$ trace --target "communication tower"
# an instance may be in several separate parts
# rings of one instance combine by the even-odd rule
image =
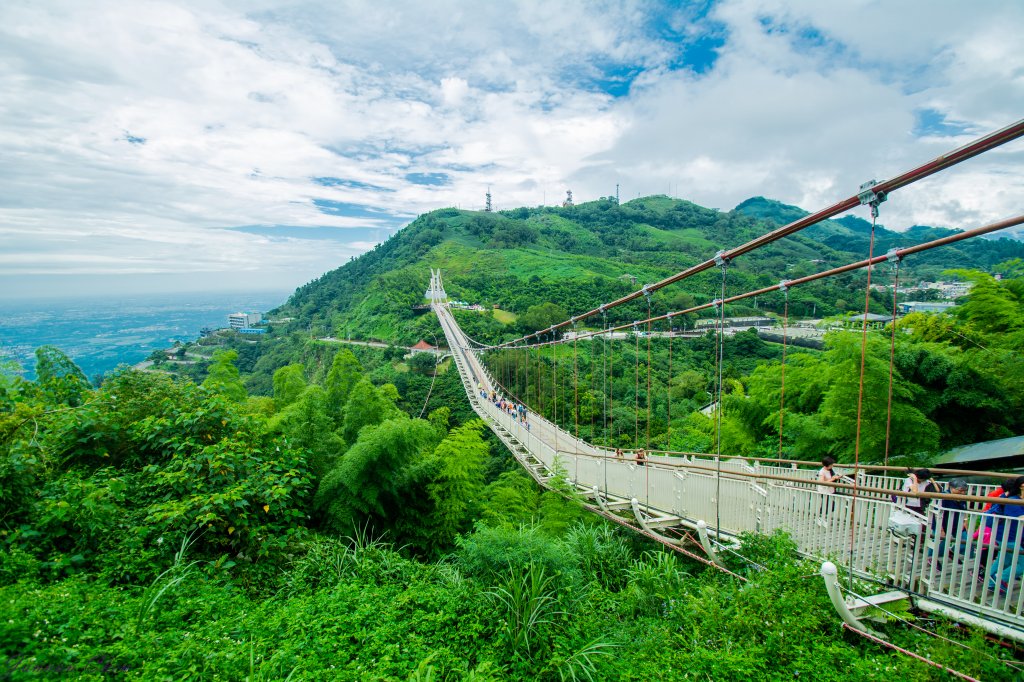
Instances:
[[[492,197],[489,185],[485,197],[485,212],[492,212]]]
[[[619,205],[620,201],[619,191],[620,189],[619,183],[617,183],[616,186],[616,190],[615,199],[616,205]]]
[[[564,207],[570,207],[574,205],[573,198],[571,190],[567,190],[567,196],[562,205]]]

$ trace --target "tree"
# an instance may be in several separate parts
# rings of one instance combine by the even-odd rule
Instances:
[[[835,333],[826,337],[827,350],[825,357],[829,370],[829,385],[820,408],[821,420],[832,443],[830,450],[841,461],[852,461],[855,452],[859,417],[860,458],[881,461],[885,452],[889,385],[888,346],[883,338],[875,335],[868,335],[864,364],[864,381],[861,411],[858,416],[858,403],[860,392],[861,340],[857,334]],[[938,445],[939,428],[915,406],[914,402],[922,392],[919,386],[905,380],[895,368],[892,377],[892,409],[889,454],[894,455],[933,451]]]
[[[434,427],[427,421],[400,416],[365,428],[360,432],[358,440],[323,478],[314,499],[314,505],[323,515],[327,526],[340,532],[349,532],[353,527],[365,522],[377,525],[390,525],[402,512],[402,508],[408,501],[405,494],[410,476],[409,469],[425,448],[434,445],[437,436]],[[359,386],[352,393],[356,397]]]
[[[247,392],[240,378],[239,371],[234,362],[238,356],[237,351],[220,349],[214,352],[212,357],[213,361],[208,370],[207,376],[202,385],[206,389],[223,395],[234,402],[243,402],[247,396]]]
[[[958,318],[972,323],[985,333],[997,334],[1018,331],[1024,328],[1024,307],[1015,287],[1009,285],[1016,280],[996,281],[991,275],[974,270],[953,270],[948,273],[958,275],[974,283],[966,301],[955,309]]]
[[[530,521],[536,512],[539,499],[539,491],[536,483],[518,468],[503,473],[485,488],[482,494],[483,502],[481,517],[485,524],[492,526],[506,526],[513,527]]]
[[[415,524],[424,530],[419,535],[426,541],[425,545],[435,551],[453,546],[456,535],[471,528],[473,512],[481,504],[481,494],[485,484],[484,471],[489,452],[488,443],[481,437],[484,426],[481,420],[474,420],[454,430],[438,444],[431,456],[436,462],[436,472],[426,487],[426,492],[433,507],[426,519],[414,519]]]
[[[310,470],[316,481],[327,472],[344,450],[345,442],[334,430],[334,423],[327,411],[327,395],[322,387],[314,385],[308,387],[299,397],[268,421],[268,430],[283,433],[290,447],[302,449],[309,453],[308,461]]]
[[[37,383],[43,391],[54,403],[75,406],[81,403],[84,393],[89,390],[90,384],[85,374],[63,351],[52,345],[45,345],[38,348],[35,353],[37,361],[36,366]]]
[[[398,410],[393,401],[389,400],[381,390],[374,387],[368,379],[361,379],[352,390],[345,408],[343,435],[347,442],[353,443],[357,440],[360,430],[366,426],[376,424],[397,414]]]
[[[530,332],[547,329],[554,324],[564,321],[568,316],[565,310],[562,306],[550,302],[546,302],[541,304],[531,306],[519,317],[518,321],[523,330]]]
[[[336,421],[340,422],[343,417],[343,410],[348,401],[351,391],[362,377],[363,369],[351,350],[345,348],[338,351],[333,358],[332,365],[327,377],[325,385],[328,395],[328,409]]]
[[[281,410],[297,400],[307,386],[304,371],[304,365],[295,363],[276,370],[273,376],[274,397],[275,407]]]
[[[424,374],[430,375],[435,371],[436,365],[436,357],[431,353],[423,352],[413,354],[408,363],[411,370]]]

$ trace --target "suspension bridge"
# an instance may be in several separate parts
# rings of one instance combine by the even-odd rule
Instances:
[[[982,511],[995,485],[971,484],[965,495],[901,491],[904,468],[860,463],[860,402],[854,463],[837,467],[849,477],[826,485],[817,480],[818,464],[788,459],[778,458],[731,457],[722,451],[718,436],[714,453],[675,453],[641,450],[638,426],[636,448],[624,451],[588,442],[579,436],[579,425],[561,427],[528,402],[520,378],[556,365],[555,347],[572,344],[571,393],[563,392],[562,400],[577,402],[582,383],[575,358],[576,344],[603,341],[624,333],[637,339],[645,337],[649,355],[653,322],[665,322],[671,359],[672,317],[712,308],[721,322],[716,331],[721,345],[727,305],[774,291],[784,293],[802,284],[857,270],[867,270],[860,382],[863,395],[863,352],[872,267],[887,262],[895,267],[897,288],[900,262],[909,255],[1023,224],[1023,215],[881,255],[874,255],[874,228],[880,205],[893,191],[1024,135],[1024,119],[886,181],[865,183],[857,194],[671,276],[547,328],[495,346],[476,342],[461,329],[448,306],[440,271],[432,271],[427,296],[440,324],[472,407],[536,481],[547,488],[580,493],[587,508],[705,563],[727,570],[722,554],[736,551],[740,534],[787,531],[801,554],[823,561],[822,573],[832,601],[846,627],[869,637],[876,636],[857,615],[869,606],[883,607],[888,600],[912,598],[916,606],[1024,643],[1024,522]],[[726,296],[727,269],[732,260],[861,205],[869,208],[872,219],[871,243],[866,259],[761,289]],[[715,267],[721,271],[721,296],[711,302],[657,316],[650,315],[651,293]],[[607,323],[608,311],[630,302],[647,300],[648,318],[616,326]],[[915,514],[905,504],[915,498],[960,500],[967,508],[953,515],[942,515],[939,503],[929,505],[928,515]],[[854,594],[836,578],[836,564],[852,576],[878,584],[883,593],[869,597]],[[493,352],[514,356],[516,371],[496,377],[484,359]],[[993,475],[985,472],[933,469],[939,475]],[[783,323],[783,369],[788,312],[788,294]],[[539,353],[551,351],[551,363],[541,364]],[[600,320],[581,331],[578,326],[593,317]],[[780,444],[785,404],[780,404]],[[719,350],[718,383],[721,398],[721,358]],[[1019,499],[1003,500],[1010,507],[1022,504]]]

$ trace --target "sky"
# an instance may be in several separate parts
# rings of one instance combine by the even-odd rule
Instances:
[[[0,298],[183,291],[290,290],[366,251],[420,214],[447,206],[481,210],[489,187],[497,209],[560,203],[569,189],[579,203],[620,192],[622,199],[664,193],[725,211],[757,194],[814,210],[854,194],[861,182],[897,174],[1020,118],[1024,110],[1024,2],[1006,1],[733,0],[688,2],[522,0],[517,2],[327,0],[320,2],[257,0],[8,1],[0,3]],[[893,230],[924,224],[966,229],[1017,214],[1024,191],[1024,143],[1017,141],[894,194],[882,208],[881,222]]]

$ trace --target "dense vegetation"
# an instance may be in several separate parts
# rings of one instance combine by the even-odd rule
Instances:
[[[0,388],[0,510],[0,645],[5,679],[350,679],[354,680],[653,679],[934,679],[935,670],[843,634],[813,565],[797,559],[785,537],[748,538],[729,566],[748,582],[689,561],[585,513],[567,491],[542,492],[498,449],[489,447],[478,420],[455,421],[445,406],[421,420],[402,411],[394,385],[375,386],[350,350],[334,351],[321,382],[311,382],[305,368],[292,363],[275,371],[272,396],[248,396],[229,351],[218,352],[203,386],[159,374],[123,370],[95,390],[59,350],[42,348],[37,382],[6,378]],[[969,646],[966,650],[894,624],[881,626],[895,642],[984,679],[1012,679],[1006,655],[977,635],[937,623],[944,634]]]
[[[405,357],[404,349],[350,346],[326,337],[381,338],[401,345],[440,336],[435,317],[417,312],[431,267],[443,269],[448,294],[487,309],[457,312],[464,329],[482,340],[497,341],[542,328],[744,241],[796,210],[758,198],[727,214],[657,196],[619,206],[609,199],[566,209],[519,209],[495,215],[443,209],[422,217],[382,246],[297,291],[266,338],[212,337],[183,348],[171,374],[120,369],[95,387],[59,349],[39,348],[36,382],[0,372],[0,674],[6,679],[339,679],[424,680],[581,679],[937,679],[938,672],[843,632],[812,564],[797,559],[786,537],[748,538],[728,565],[741,579],[695,563],[584,511],[570,490],[541,491],[470,411],[457,371],[427,355]],[[782,349],[749,331],[725,339],[722,349],[722,428],[697,410],[718,398],[718,345],[713,335],[675,340],[641,336],[487,354],[497,377],[532,406],[593,442],[704,452],[778,453]],[[920,458],[948,446],[1024,431],[1024,271],[1021,244],[1006,241],[972,246],[912,267],[935,274],[968,258],[978,269],[956,273],[977,283],[955,315],[910,315],[900,321],[895,350],[891,454]],[[784,454],[815,460],[826,452],[849,458],[860,361],[860,335],[832,333],[822,349],[787,349]],[[843,218],[737,263],[728,272],[729,291],[761,286],[848,260],[865,245],[863,221]],[[949,624],[922,621],[969,648],[937,640],[893,622],[880,626],[891,640],[966,673],[989,679],[1014,679],[1004,650]],[[874,333],[867,344],[862,458],[883,456],[888,399],[889,336]],[[863,279],[851,275],[790,293],[791,314],[840,314],[863,302]],[[722,280],[717,272],[652,297],[655,314],[715,298]],[[781,311],[782,295],[769,295],[728,315]],[[609,313],[607,323],[644,319],[649,310],[643,302]],[[882,245],[939,235],[929,227],[908,234],[878,233]],[[879,293],[871,309],[884,312],[892,302]]]

